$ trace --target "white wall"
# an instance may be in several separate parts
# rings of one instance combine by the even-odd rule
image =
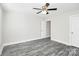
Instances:
[[[52,40],[54,40],[65,44],[70,45],[69,32],[69,18],[70,16],[75,14],[79,14],[79,11],[72,11],[74,12],[63,13],[58,15],[54,15],[52,19],[52,24],[51,28],[52,26],[51,30],[52,32],[51,31]]]
[[[0,55],[2,51],[2,10],[0,5]]]
[[[41,38],[47,37],[46,36],[46,21],[41,21]]]
[[[40,32],[41,34],[40,30],[41,31],[40,29],[41,19],[38,17],[34,15],[29,13],[15,12],[5,12],[3,22],[3,36],[4,44],[10,44],[19,42],[24,41],[28,41],[40,38],[40,34],[41,36]]]

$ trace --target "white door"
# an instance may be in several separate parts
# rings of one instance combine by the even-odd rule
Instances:
[[[70,19],[70,42],[72,46],[74,46],[79,47],[79,15],[75,15],[77,16],[71,16]]]

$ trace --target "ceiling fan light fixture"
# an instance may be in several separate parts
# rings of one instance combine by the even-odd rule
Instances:
[[[48,13],[44,10],[43,12],[42,10],[42,14],[46,14]]]
[[[37,14],[42,13],[40,14],[45,14],[46,15],[50,13],[47,11],[57,10],[57,8],[52,8],[48,9],[48,6],[51,4],[47,3],[43,6],[41,7],[43,8],[34,8],[32,9],[41,10],[35,14]]]

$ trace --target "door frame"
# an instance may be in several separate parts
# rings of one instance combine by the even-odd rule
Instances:
[[[79,47],[79,46],[77,46],[73,44],[72,43],[73,38],[72,35],[73,37],[72,28],[72,19],[73,21],[72,17],[77,16],[77,15],[72,15],[71,17],[70,15],[69,22],[69,43],[72,47],[73,46]],[[79,16],[79,15],[78,15],[78,16]]]
[[[71,17],[73,16],[70,16],[69,19],[69,45],[73,46],[72,45],[72,39],[71,30],[71,25],[72,23],[71,19],[72,21]]]
[[[44,22],[46,26],[46,22],[49,21],[51,22],[51,19],[45,19],[47,20],[42,20],[41,22],[41,26],[42,26],[42,22]],[[41,38],[45,38],[46,38],[46,33],[45,34],[45,36],[44,37],[41,35],[43,35],[41,31],[42,31],[42,27],[39,27],[41,28],[40,31],[41,33],[40,34]],[[46,27],[45,29],[45,33],[46,32]]]

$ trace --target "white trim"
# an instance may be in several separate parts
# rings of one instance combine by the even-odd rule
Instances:
[[[2,46],[6,46],[16,44],[26,42],[34,40],[42,39],[42,38],[47,38],[45,37],[39,38],[37,38],[26,40],[15,42],[6,43]]]
[[[71,29],[71,25],[72,21],[71,20],[71,15],[69,18],[69,42],[71,46],[72,44],[72,40]]]
[[[66,43],[55,39],[52,39],[52,40],[60,43],[63,44],[70,46],[72,45],[70,43]]]
[[[0,48],[0,54],[1,56],[4,46],[3,44]]]

